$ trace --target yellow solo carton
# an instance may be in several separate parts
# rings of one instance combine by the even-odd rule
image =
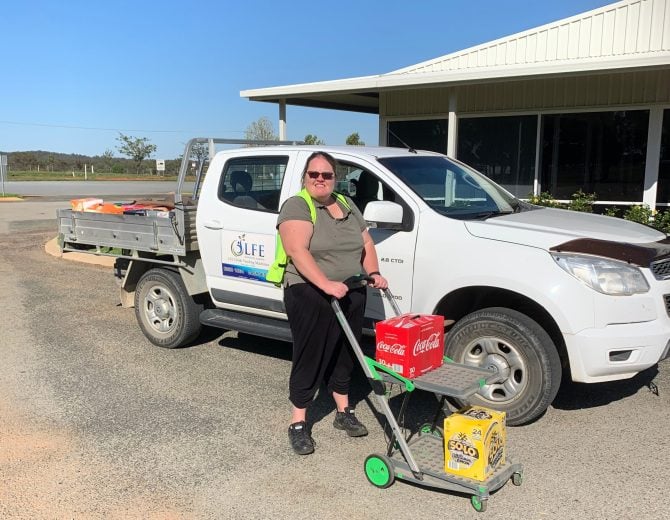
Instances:
[[[445,457],[445,469],[447,473],[482,481],[490,477],[497,468],[505,463],[506,451],[506,418],[505,413],[479,406],[473,406],[462,409],[444,419]]]

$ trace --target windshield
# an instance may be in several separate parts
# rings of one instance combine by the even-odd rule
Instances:
[[[432,208],[443,215],[460,219],[480,219],[518,211],[519,201],[503,189],[478,172],[440,156],[416,156],[412,157],[396,157],[378,159],[382,164],[404,182]]]

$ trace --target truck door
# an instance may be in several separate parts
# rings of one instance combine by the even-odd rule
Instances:
[[[211,296],[217,306],[240,311],[251,310],[255,313],[276,317],[285,316],[282,299],[282,290],[265,281],[266,271],[274,260],[276,223],[280,205],[280,194],[285,173],[294,159],[288,154],[266,152],[250,153],[242,157],[238,154],[225,161],[218,183],[216,200],[209,199],[208,215],[215,216],[202,223],[208,235],[214,231],[219,234],[219,248],[218,261],[206,269]]]
[[[403,224],[401,230],[379,229],[370,226],[369,232],[375,243],[381,272],[387,279],[396,302],[403,312],[410,312],[412,304],[413,275],[417,235],[418,211],[412,199],[404,194],[401,185],[394,183],[393,179],[379,170],[375,165],[358,159],[354,160],[336,156],[338,160],[338,183],[335,190],[348,194],[363,213],[366,206],[371,201],[385,200],[395,202],[403,206]],[[378,290],[369,288],[366,317],[377,320],[393,316],[393,311],[389,303],[384,301],[383,294]]]

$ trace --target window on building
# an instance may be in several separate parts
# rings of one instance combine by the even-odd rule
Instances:
[[[537,116],[507,116],[503,117],[461,118],[459,121],[457,158],[461,161],[481,172],[519,198],[526,198],[532,194],[535,174]]]
[[[446,154],[447,150],[447,141],[448,121],[445,119],[431,119],[427,120],[389,121],[387,128],[387,140],[388,146],[397,147],[410,147],[419,150],[428,150]]]
[[[273,157],[263,156],[261,157],[249,157],[232,159],[226,162],[219,186],[219,199],[237,206],[261,210],[278,211],[281,186],[288,161],[287,156]]]
[[[643,193],[649,110],[543,115],[542,123],[541,191],[549,191],[556,199],[569,199],[579,188],[588,193],[595,193],[599,201],[642,201]]]
[[[670,202],[670,109],[665,109],[663,115],[661,146],[658,177],[657,194],[656,202],[660,204],[666,204]]]

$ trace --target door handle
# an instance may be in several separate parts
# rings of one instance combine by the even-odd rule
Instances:
[[[216,220],[212,220],[208,221],[205,221],[203,224],[205,228],[215,230],[221,230],[223,226],[222,225],[220,221]]]

